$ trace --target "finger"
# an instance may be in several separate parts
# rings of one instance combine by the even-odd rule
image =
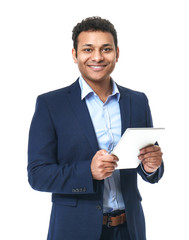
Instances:
[[[106,175],[107,174],[111,174],[115,171],[115,167],[111,167],[107,168],[104,168],[104,174]]]
[[[116,155],[112,154],[110,155],[114,157],[114,160],[115,158],[118,162],[119,160],[119,159]]]
[[[115,168],[106,168],[105,170],[105,174],[108,173],[113,173],[115,170]]]
[[[109,157],[111,156],[112,158],[112,161],[117,160],[118,161],[119,160],[117,156],[113,154],[109,154],[105,149],[101,149],[103,150],[100,150],[97,152],[98,156],[103,156],[105,161],[107,161],[111,160]]]
[[[142,154],[138,156],[139,160],[148,159],[146,158],[151,158],[162,157],[163,153],[161,151],[158,151],[154,152],[149,152],[145,154]]]
[[[150,166],[146,166],[145,164],[144,168],[147,173],[152,173],[156,171],[158,169]]]
[[[96,153],[100,156],[103,156],[108,154],[108,152],[104,149],[100,150]]]
[[[147,164],[149,164],[160,165],[162,161],[162,159],[158,158],[160,159],[156,158],[158,159],[154,159],[150,158],[152,159],[148,158],[146,160],[145,158],[142,162],[142,163]]]
[[[104,179],[112,175],[115,169],[113,168],[104,168],[101,172],[101,178]]]
[[[154,160],[150,159],[146,159],[142,161],[142,164],[145,166],[157,168],[161,165],[162,161],[162,159],[158,159]]]
[[[113,163],[110,165],[105,165],[104,168],[107,169],[111,169],[109,170],[113,169],[113,170],[118,166],[117,163]]]
[[[152,172],[157,170],[158,168],[159,167],[151,164],[143,164],[144,169],[148,172]],[[153,171],[149,171],[149,169],[151,170]],[[147,171],[147,169],[148,169],[148,170]]]
[[[103,156],[101,156],[102,161],[107,162],[113,162],[114,163],[118,161],[118,158],[114,155],[107,154]]]
[[[108,168],[111,169],[115,169],[117,167],[117,163],[115,162],[107,162],[99,161],[98,163],[97,161],[96,167],[97,169],[101,169],[103,172],[103,170]]]
[[[140,149],[140,154],[143,154],[151,152],[156,152],[161,150],[161,148],[159,146],[155,145],[152,145],[148,146],[144,148]]]
[[[104,179],[105,179],[111,176],[113,172],[109,173],[106,173],[103,178]]]
[[[107,168],[108,167],[117,167],[117,161],[102,161],[102,163],[103,167]]]

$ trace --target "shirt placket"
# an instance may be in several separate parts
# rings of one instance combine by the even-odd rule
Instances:
[[[106,132],[108,136],[109,139],[108,152],[111,153],[114,147],[115,141],[114,142],[114,137],[112,133],[111,124],[110,113],[109,115],[108,107],[105,103],[103,107],[104,121],[105,119]],[[117,209],[118,207],[117,197],[116,190],[115,182],[113,176],[109,176],[111,177],[107,178],[109,188],[111,199],[112,204],[114,207],[114,209]]]

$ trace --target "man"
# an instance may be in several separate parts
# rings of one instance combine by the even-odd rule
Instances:
[[[162,152],[159,146],[149,146],[140,150],[141,165],[136,169],[116,170],[118,158],[110,153],[128,127],[152,127],[152,120],[147,98],[144,94],[121,87],[112,80],[110,76],[119,58],[119,49],[117,45],[117,35],[113,25],[107,20],[96,17],[84,19],[73,28],[73,36],[74,47],[72,51],[74,61],[78,66],[81,76],[78,80],[68,87],[47,93],[38,97],[34,116],[31,125],[29,137],[29,148],[28,153],[29,157],[28,168],[29,183],[36,190],[48,192],[52,192],[52,200],[53,204],[48,236],[48,240],[97,240],[112,239],[119,240],[123,239],[140,240],[145,240],[145,223],[141,203],[141,197],[137,187],[137,173],[139,173],[145,181],[156,184],[163,174]]]

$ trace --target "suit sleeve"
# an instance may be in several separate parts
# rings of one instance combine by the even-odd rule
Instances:
[[[91,160],[77,161],[71,164],[60,165],[57,159],[57,137],[56,132],[51,116],[44,98],[39,96],[37,100],[35,112],[32,121],[29,133],[28,154],[28,180],[32,188],[36,190],[55,193],[68,194],[87,194],[95,192],[93,181],[90,168]]]
[[[144,180],[150,183],[156,183],[162,178],[164,171],[164,164],[162,160],[162,163],[160,167],[152,174],[150,175],[145,173],[145,172],[142,168],[140,164],[138,168],[138,173],[140,174],[143,179]],[[152,117],[149,105],[148,100],[145,94],[144,95],[145,108],[146,116],[146,127],[153,127],[153,124]]]

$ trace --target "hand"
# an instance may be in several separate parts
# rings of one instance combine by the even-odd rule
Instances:
[[[151,145],[139,150],[141,151],[139,157],[138,155],[139,160],[141,160],[145,171],[148,173],[151,173],[156,171],[160,166],[162,162],[162,157],[163,153],[161,152],[161,148],[159,146],[155,145]]]
[[[116,156],[112,154],[107,154],[109,153],[105,150],[99,150],[94,156],[91,163],[91,171],[93,178],[94,179],[98,180],[102,180],[112,175],[112,174],[117,166],[117,162],[118,160],[117,156]]]

